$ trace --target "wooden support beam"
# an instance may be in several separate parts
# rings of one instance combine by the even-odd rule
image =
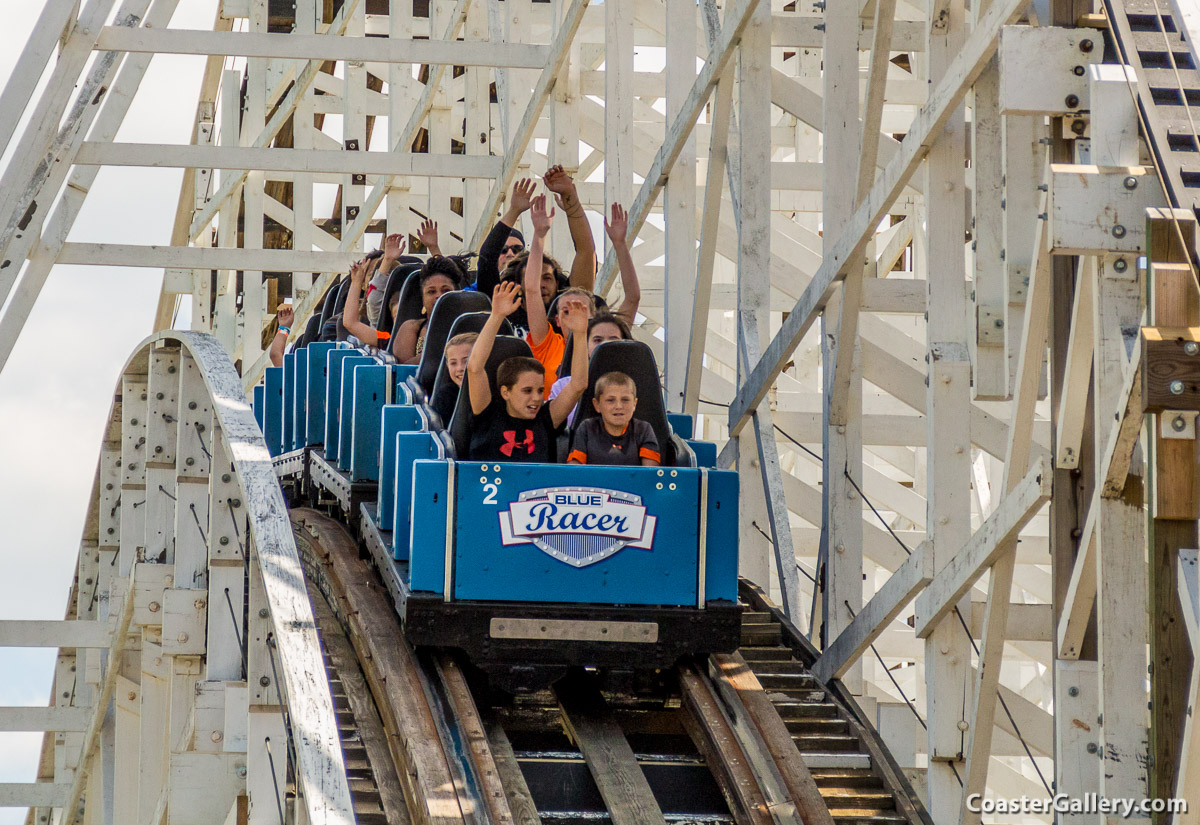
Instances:
[[[801,822],[805,825],[833,825],[833,818],[808,767],[801,756],[789,731],[755,675],[739,653],[730,655],[720,654],[710,657],[710,669],[714,684],[727,707],[741,707],[749,721],[757,731],[780,776]]]
[[[922,543],[908,558],[857,614],[852,621],[824,650],[812,669],[817,678],[824,682],[839,677],[865,652],[878,636],[882,634],[919,591],[931,581],[926,548]]]
[[[1195,394],[1190,361],[1200,357],[1191,355],[1190,339],[1200,334],[1200,305],[1192,262],[1196,259],[1197,221],[1190,209],[1170,210],[1147,210],[1145,223],[1148,288],[1148,321],[1154,327],[1142,329],[1143,406],[1157,415],[1147,416],[1150,448],[1150,519],[1148,565],[1148,633],[1150,665],[1149,797],[1169,796],[1176,785],[1176,775],[1183,762],[1182,732],[1194,711],[1185,699],[1191,686],[1195,648],[1188,643],[1176,569],[1181,551],[1198,547],[1197,518],[1200,514],[1200,469],[1197,465],[1197,438],[1194,413],[1200,406],[1200,395]],[[1175,394],[1176,381],[1182,382],[1183,393]],[[1127,780],[1135,778],[1127,771],[1122,771]]]
[[[729,424],[731,436],[740,432],[765,396],[799,343],[832,296],[833,288],[859,259],[869,237],[926,155],[938,135],[994,52],[1000,29],[1014,19],[1027,4],[1027,0],[994,0],[940,81],[931,91],[928,103],[922,108],[902,142],[900,150],[844,227],[837,243],[807,287],[739,391],[730,409]]]
[[[540,69],[545,66],[549,52],[548,47],[535,44],[515,43],[478,43],[424,39],[402,40],[374,37],[330,37],[320,34],[226,32],[172,29],[132,29],[110,26],[100,33],[96,48],[120,52],[189,55],[219,55],[296,60],[362,61],[366,62]]]
[[[1177,593],[1180,611],[1192,652],[1192,661],[1185,707],[1195,709],[1200,701],[1200,603],[1200,562],[1197,549],[1179,549],[1176,563]],[[1200,732],[1196,712],[1188,712],[1185,718],[1180,745],[1178,770],[1172,788],[1172,796],[1187,799],[1188,809],[1174,819],[1180,825],[1197,825],[1200,821]]]
[[[697,748],[706,758],[738,825],[774,825],[775,821],[761,787],[748,759],[719,703],[694,665],[685,663],[680,669],[680,686],[683,697],[684,723]]]
[[[73,648],[108,648],[113,638],[112,630],[105,621],[55,620],[0,620],[0,647],[50,647]]]
[[[56,262],[61,265],[79,265],[129,267],[170,268],[235,271],[248,268],[269,272],[284,272],[303,271],[329,273],[339,273],[347,271],[352,259],[352,252],[310,252],[294,250],[251,250],[232,247],[193,247],[82,243],[65,243]]]
[[[1141,333],[1142,381],[1141,391],[1144,412],[1163,413],[1169,411],[1200,411],[1200,327],[1151,326],[1143,328]],[[1185,265],[1157,265],[1152,268],[1160,275],[1171,274],[1190,278],[1190,268]]]
[[[679,109],[676,118],[669,123],[665,138],[629,211],[629,235],[634,238],[640,230],[694,128],[699,115],[733,55],[744,28],[761,0],[738,0],[736,4],[727,9],[719,40],[710,50],[704,65]],[[615,261],[606,260],[597,277],[595,294],[606,295],[614,280],[617,271]]]
[[[915,630],[919,638],[927,637],[935,625],[952,610],[958,601],[1001,555],[1012,549],[1018,534],[1049,498],[1051,491],[1051,475],[1047,464],[1041,461],[1034,464],[950,563],[933,578],[925,592],[917,598]]]
[[[49,782],[35,782],[33,783],[0,783],[0,808],[64,808],[70,792],[70,786],[65,784],[57,784]]]
[[[1096,520],[1100,508],[1094,499],[1079,540],[1078,551],[1071,573],[1067,594],[1060,607],[1061,612],[1056,632],[1057,638],[1057,656],[1062,659],[1078,659],[1082,653],[1084,639],[1094,606],[1097,589],[1096,552]]]
[[[69,732],[85,730],[92,714],[92,708],[68,706],[60,707],[0,707],[0,732],[37,731],[48,731]]]
[[[556,691],[567,732],[580,750],[615,825],[651,825],[664,822],[663,814],[623,732],[607,711],[598,690],[573,689]]]
[[[415,175],[437,178],[494,178],[500,170],[501,159],[488,156],[399,152],[357,152],[245,146],[85,142],[74,159],[78,165],[180,168],[200,168],[267,172],[289,172],[354,174],[396,176]]]

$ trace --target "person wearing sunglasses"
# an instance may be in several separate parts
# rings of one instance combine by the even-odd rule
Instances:
[[[521,215],[529,209],[536,190],[536,181],[530,177],[515,182],[506,211],[487,236],[480,248],[477,267],[478,271],[475,288],[490,297],[507,265],[525,251],[526,245],[522,234],[515,227]],[[591,231],[573,180],[562,166],[550,167],[543,179],[547,189],[554,193],[558,206],[566,215],[575,253],[568,280],[570,286],[578,286],[591,293],[594,287],[596,268],[596,253]]]

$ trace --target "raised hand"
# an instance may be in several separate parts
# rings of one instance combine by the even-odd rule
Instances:
[[[426,219],[419,225],[417,238],[429,251],[432,255],[441,255],[440,251],[437,222],[430,219]]]
[[[604,219],[604,228],[607,235],[614,244],[626,243],[628,228],[628,213],[620,204],[614,203],[611,206],[611,218]]]
[[[365,259],[361,259],[353,263],[350,270],[351,280],[360,283],[364,280],[370,267],[370,262]]]
[[[520,305],[522,299],[519,285],[514,281],[500,283],[493,292],[492,301],[492,314],[506,317],[512,314]]]
[[[562,329],[580,336],[586,334],[590,314],[586,302],[576,297],[572,297],[562,301],[559,310],[559,322]]]
[[[536,190],[536,182],[531,178],[525,178],[518,181],[514,184],[510,207],[521,212],[527,211],[531,207],[531,202]]]
[[[535,231],[538,236],[545,236],[549,231],[556,211],[552,206],[547,214],[546,210],[547,200],[545,195],[539,195],[533,199],[531,209],[531,218]]]
[[[562,165],[555,165],[548,170],[543,179],[547,189],[559,196],[565,195],[574,191],[575,187],[574,181],[566,171]]]
[[[395,261],[403,254],[406,245],[406,241],[403,235],[399,233],[394,233],[386,236],[383,247],[384,257],[391,260]]]
[[[276,318],[277,322],[280,327],[291,327],[294,320],[294,310],[292,306],[288,304],[280,304],[277,309]]]

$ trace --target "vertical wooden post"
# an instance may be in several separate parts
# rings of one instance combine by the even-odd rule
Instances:
[[[663,204],[667,245],[664,301],[666,362],[666,396],[668,410],[683,411],[684,387],[687,376],[689,335],[683,334],[690,326],[696,287],[696,139],[694,133],[685,144],[673,168],[663,196]],[[695,78],[696,53],[697,7],[693,2],[666,4],[667,51],[666,62],[667,88],[667,123],[673,122]]]
[[[928,300],[927,478],[927,532],[933,543],[932,573],[945,566],[970,535],[970,363],[967,349],[969,308],[965,279],[964,246],[965,182],[962,159],[966,149],[965,118],[962,107],[955,111],[926,159],[925,197]],[[943,825],[958,821],[961,790],[954,763],[960,776],[965,739],[960,723],[973,702],[970,693],[970,645],[956,618],[951,616],[941,621],[925,643],[926,718],[928,723],[928,806],[934,822]],[[965,37],[965,8],[960,0],[931,6],[926,20],[928,73],[932,83],[940,79]]]
[[[822,543],[825,566],[822,637],[827,645],[843,631],[862,607],[862,501],[854,485],[862,486],[862,381],[858,363],[858,317],[864,271],[861,262],[850,262],[850,274],[822,316],[821,358],[823,386]],[[854,211],[860,170],[859,80],[858,9],[854,3],[831,3],[826,6],[823,60],[823,167],[826,181],[845,181],[847,185],[828,185],[822,191],[823,250],[828,255],[840,238],[841,228]],[[860,662],[843,675],[843,682],[852,693],[862,694],[862,666]]]
[[[403,134],[415,101],[414,82],[410,64],[391,64],[388,69],[388,145],[402,152],[411,151],[411,147],[398,145]],[[401,233],[407,240],[411,223],[409,208],[410,202],[410,179],[406,177],[397,177],[388,191],[386,209],[388,233]],[[399,40],[411,39],[412,34],[412,4],[403,0],[394,0],[389,7],[389,37]]]
[[[1168,412],[1147,417],[1152,455],[1148,581],[1150,627],[1149,632],[1151,721],[1149,730],[1151,763],[1148,793],[1149,797],[1173,797],[1181,752],[1181,737],[1186,717],[1192,654],[1179,604],[1176,561],[1179,550],[1198,547],[1197,521],[1200,505],[1197,499],[1197,440],[1167,436],[1173,416]],[[1194,326],[1200,323],[1200,301],[1197,297],[1194,272],[1181,267],[1160,267],[1156,264],[1189,263],[1196,255],[1196,219],[1190,210],[1150,210],[1147,222],[1147,251],[1150,324],[1158,326]],[[1165,814],[1154,817],[1156,823],[1168,821]]]
[[[230,354],[234,352],[237,342],[236,293],[236,271],[222,270],[218,274],[216,309],[213,320],[215,334]],[[240,144],[240,128],[241,114],[240,105],[241,75],[238,71],[227,70],[222,73],[220,110],[221,118],[219,144],[225,146],[236,146]],[[218,221],[218,247],[236,247],[238,243],[237,223],[241,198],[241,187],[237,187],[220,207]],[[221,170],[222,185],[230,178],[237,178],[238,174],[235,170]]]

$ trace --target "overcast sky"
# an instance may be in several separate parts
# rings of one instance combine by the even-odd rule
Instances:
[[[162,271],[60,266],[53,271],[7,365],[0,375],[0,619],[63,619],[91,484],[115,382],[136,344],[151,332]],[[181,172],[172,170],[102,169],[71,234],[71,241],[169,244]],[[204,58],[155,56],[118,139],[188,143]],[[0,706],[48,704],[54,650],[0,649]],[[0,28],[0,79],[7,82],[45,1],[5,2],[5,25]],[[0,783],[34,781],[41,734],[0,733]],[[217,0],[180,0],[173,27],[211,29]],[[0,808],[0,825],[24,822],[24,810]]]

